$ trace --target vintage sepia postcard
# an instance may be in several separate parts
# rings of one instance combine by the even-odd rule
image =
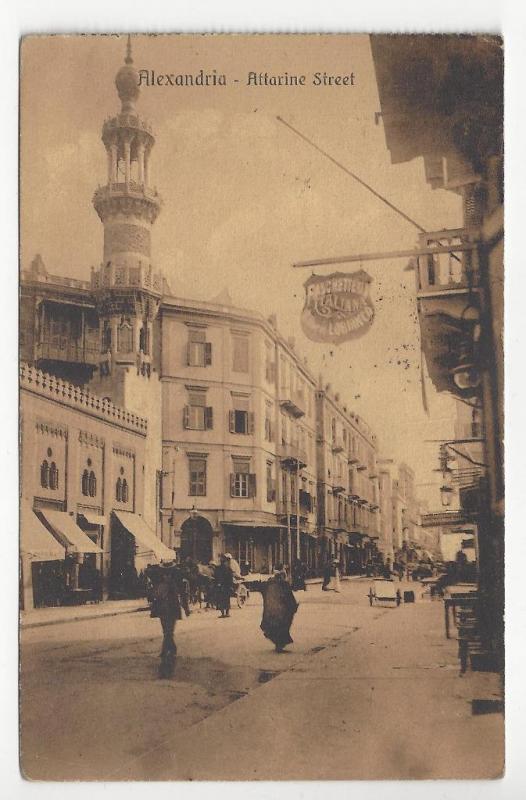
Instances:
[[[491,35],[27,35],[20,43],[20,769],[31,781],[251,781],[499,778],[504,770],[503,204],[503,41]]]

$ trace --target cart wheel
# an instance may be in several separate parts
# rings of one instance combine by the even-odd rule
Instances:
[[[245,586],[243,585],[238,588],[236,595],[238,608],[242,608],[246,602],[248,598],[248,592]]]

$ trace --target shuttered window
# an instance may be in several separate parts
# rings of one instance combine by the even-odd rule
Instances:
[[[202,367],[212,365],[212,344],[206,341],[206,332],[202,330],[190,330],[187,348],[187,364],[190,366],[197,366]]]
[[[232,497],[245,498],[256,497],[256,475],[250,473],[250,460],[233,459],[233,471],[230,475],[230,493]]]
[[[206,459],[202,458],[189,458],[189,496],[206,496]]]
[[[229,412],[229,431],[232,433],[249,435],[254,433],[254,428],[255,424],[254,413],[249,411],[235,408]]]
[[[189,404],[183,407],[183,428],[190,430],[209,430],[213,428],[213,408],[206,406],[206,392],[189,391]]]
[[[246,373],[249,371],[249,341],[248,336],[236,335],[232,336],[233,359],[232,366],[233,371],[237,372]]]

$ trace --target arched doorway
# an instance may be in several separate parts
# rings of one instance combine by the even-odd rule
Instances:
[[[195,561],[205,564],[209,563],[213,556],[213,530],[211,525],[204,517],[198,516],[195,518],[188,518],[183,524],[181,530],[181,540],[180,557],[182,561],[189,556]]]

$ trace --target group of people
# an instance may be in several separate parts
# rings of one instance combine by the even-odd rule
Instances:
[[[190,616],[190,578],[196,571],[196,564],[184,562],[180,564],[170,562],[149,568],[151,615],[160,619],[163,633],[161,656],[160,677],[169,677],[173,674],[177,649],[174,638],[176,620],[182,619],[183,613]],[[290,571],[290,578],[284,564],[278,564],[269,579],[262,585],[263,611],[260,627],[265,637],[274,644],[276,652],[281,653],[285,647],[293,642],[290,631],[298,605],[293,591],[307,590],[306,578],[307,570],[300,560],[296,559]],[[236,580],[241,577],[238,562],[228,553],[220,555],[219,564],[212,563],[207,566],[213,576],[215,606],[220,613],[220,618],[228,618],[230,614],[230,602]],[[324,591],[340,591],[340,581],[339,562],[335,560],[327,564],[322,587]]]

